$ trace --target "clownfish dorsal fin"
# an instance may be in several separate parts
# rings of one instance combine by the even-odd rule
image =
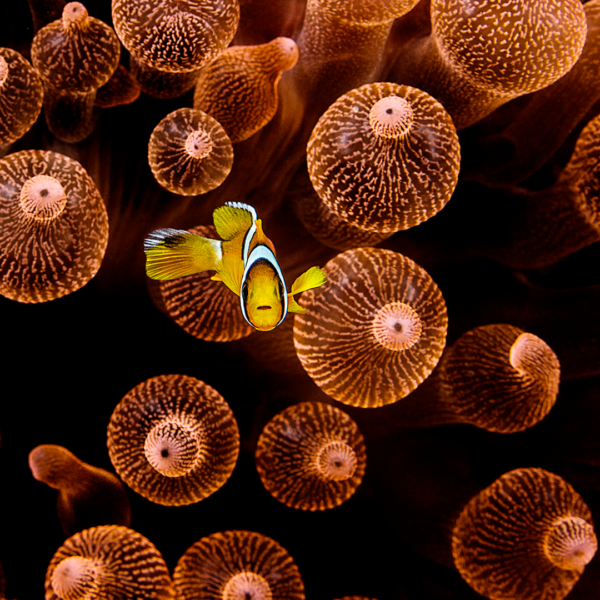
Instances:
[[[221,263],[216,273],[211,279],[217,281],[221,281],[234,293],[238,296],[240,296],[242,280],[244,272],[244,267],[243,262],[240,257],[230,254],[228,254],[223,256]]]
[[[318,267],[314,266],[298,277],[293,284],[291,290],[288,294],[288,312],[297,313],[304,313],[305,311],[295,300],[292,296],[307,290],[319,287],[325,283],[327,279],[327,277],[324,271]]]
[[[152,231],[144,241],[144,249],[146,256],[146,273],[151,279],[170,280],[209,270],[216,270],[222,256],[221,244],[219,240],[210,239],[188,231],[168,228]]]
[[[252,226],[257,219],[257,215],[255,210],[252,206],[238,202],[228,202],[213,211],[213,222],[219,236],[226,241],[230,241],[245,234]]]

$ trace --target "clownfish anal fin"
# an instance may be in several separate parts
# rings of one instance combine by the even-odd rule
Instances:
[[[165,228],[151,232],[144,242],[144,249],[146,256],[146,273],[151,279],[170,280],[209,270],[215,270],[221,258],[221,242],[198,235],[185,230],[180,230]]]
[[[213,222],[218,234],[223,240],[228,241],[232,240],[239,236],[243,236],[252,226],[257,218],[255,209],[249,205],[237,202],[229,202],[213,211]]]

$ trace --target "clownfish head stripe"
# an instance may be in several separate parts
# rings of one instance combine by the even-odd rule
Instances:
[[[272,250],[265,245],[261,244],[253,248],[246,262],[241,284],[241,308],[244,318],[251,326],[265,330],[272,329],[279,325],[286,317],[288,310],[288,298],[283,274]],[[263,280],[259,282],[253,282],[254,287],[262,287],[261,291],[268,295],[270,299],[269,309],[273,309],[275,314],[280,315],[277,321],[265,327],[258,326],[252,317],[249,305],[248,289],[253,269],[266,265],[271,269],[274,276],[272,280]],[[257,306],[257,310],[264,310],[266,306]],[[278,306],[272,306],[277,302]]]

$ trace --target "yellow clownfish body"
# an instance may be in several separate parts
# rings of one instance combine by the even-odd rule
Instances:
[[[214,270],[216,274],[211,278],[222,282],[240,298],[240,304],[243,315],[247,322],[258,330],[267,331],[274,329],[284,320],[288,312],[304,312],[292,297],[298,293],[322,285],[326,279],[324,272],[317,267],[312,267],[294,282],[291,292],[287,293],[283,275],[276,259],[273,245],[262,230],[262,224],[253,207],[246,204],[230,202],[212,212],[214,224],[223,241],[210,239],[184,230],[163,229],[152,232],[144,243],[147,258],[146,271],[149,277],[162,280],[173,279],[204,271]]]

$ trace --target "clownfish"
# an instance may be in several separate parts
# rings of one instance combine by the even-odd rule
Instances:
[[[223,240],[210,239],[188,231],[167,228],[154,231],[144,240],[144,249],[146,256],[146,273],[151,279],[170,280],[205,271],[216,271],[211,279],[222,282],[234,293],[240,297],[240,304],[243,316],[250,325],[260,331],[270,331],[282,323],[288,312],[305,312],[294,299],[295,294],[324,285],[327,275],[318,267],[312,267],[296,279],[289,294],[286,290],[283,274],[275,256],[275,247],[263,232],[262,223],[252,206],[237,202],[228,202],[213,211],[213,220],[217,233]]]

